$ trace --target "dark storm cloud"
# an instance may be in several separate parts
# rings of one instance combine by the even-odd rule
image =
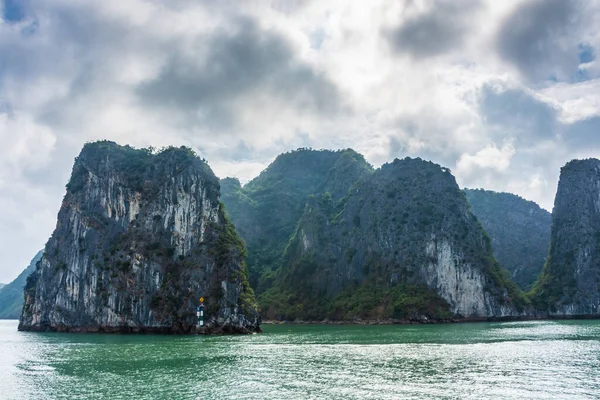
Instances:
[[[545,103],[537,99],[527,92],[521,89],[509,89],[501,91],[494,90],[491,86],[484,86],[481,92],[479,107],[480,112],[485,124],[490,128],[490,133],[494,139],[500,139],[507,136],[516,140],[517,144],[529,145],[540,140],[555,138],[557,133],[558,119],[557,110]]]
[[[578,62],[579,44],[574,36],[578,25],[578,8],[582,2],[574,0],[534,0],[524,4],[516,9],[503,23],[497,35],[496,43],[498,51],[502,58],[516,66],[525,78],[532,80],[556,79],[557,76],[569,76],[576,73]]]
[[[66,85],[66,93],[57,93],[51,102],[45,103],[35,116],[35,122],[63,131],[68,120],[73,119],[72,106],[81,100],[95,93],[101,93],[106,81],[113,78],[107,69],[122,54],[134,53],[139,49],[146,49],[150,47],[167,48],[169,44],[153,42],[144,38],[143,32],[136,32],[135,28],[126,24],[104,18],[96,13],[91,12],[82,5],[64,4],[52,5],[51,11],[42,4],[33,12],[40,20],[30,17],[32,24],[37,27],[35,31],[27,30],[16,33],[10,38],[0,39],[0,83],[0,87],[6,82],[22,82],[30,84],[43,77],[47,81],[59,82]],[[9,109],[13,106],[7,103]]]
[[[122,48],[133,41],[133,29],[125,24],[109,21],[76,6],[56,5],[51,12],[43,8],[37,9],[36,13],[43,17],[41,22],[37,20],[35,16],[28,17],[37,28],[35,31],[22,29],[16,40],[0,40],[0,54],[3,54],[0,73],[19,79],[25,79],[30,76],[35,77],[51,74],[58,72],[62,73],[67,66],[77,64],[78,68],[90,75],[90,69],[97,69],[102,60],[106,60],[107,55],[116,49],[127,50]],[[129,46],[129,50],[134,49],[139,43]],[[53,46],[47,45],[49,41]]]
[[[156,79],[139,86],[137,93],[142,102],[148,105],[178,112],[184,111],[192,115],[199,113],[211,116],[209,123],[228,125],[236,118],[229,107],[231,101],[256,94],[266,93],[270,96],[293,105],[300,110],[307,110],[321,114],[332,114],[340,109],[340,100],[337,88],[327,79],[296,58],[290,45],[284,38],[273,32],[260,29],[253,20],[243,19],[237,25],[237,30],[233,33],[221,31],[214,33],[210,38],[198,38],[198,46],[206,46],[203,59],[191,59],[185,56],[174,55]]]
[[[429,11],[410,18],[402,23],[399,27],[387,34],[393,49],[399,53],[407,53],[416,58],[421,58],[439,55],[460,46],[468,30],[467,16],[475,11],[481,4],[477,1],[467,1],[457,2],[436,0]]]

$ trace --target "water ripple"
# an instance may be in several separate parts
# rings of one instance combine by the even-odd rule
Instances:
[[[53,334],[20,333],[16,331],[16,321],[0,321],[0,398],[13,399],[197,399],[428,399],[548,399],[591,399],[600,397],[600,321],[549,321],[413,326],[266,326],[262,335],[220,337],[147,335]]]

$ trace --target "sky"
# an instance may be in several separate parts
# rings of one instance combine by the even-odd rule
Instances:
[[[206,159],[218,177],[234,176],[248,182],[280,153],[301,147],[320,149],[354,148],[376,167],[395,158],[420,157],[450,168],[460,186],[516,193],[551,211],[561,166],[573,158],[600,157],[600,0],[408,0],[398,1],[294,0],[248,1],[156,0],[0,0],[0,282],[9,282],[23,269],[52,233],[74,160],[85,142],[106,139],[137,147],[190,146]]]

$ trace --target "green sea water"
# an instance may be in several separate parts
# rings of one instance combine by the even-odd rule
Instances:
[[[263,334],[244,336],[179,336],[88,334],[24,333],[16,331],[17,321],[0,321],[0,399],[349,399],[600,399],[600,321],[552,321],[426,325],[365,326],[302,325],[265,325]]]

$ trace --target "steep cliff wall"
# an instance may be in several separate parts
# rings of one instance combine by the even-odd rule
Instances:
[[[532,297],[534,306],[542,311],[557,315],[600,315],[600,161],[596,159],[572,160],[562,168],[552,215],[551,243],[548,259],[540,278],[534,287]]]
[[[529,290],[541,272],[549,249],[551,224],[551,214],[537,205],[537,204],[510,193],[499,193],[491,191],[464,189],[472,212],[476,216],[490,237],[495,257],[501,265],[509,271],[514,282],[523,290]]]
[[[246,332],[258,329],[259,319],[252,290],[248,283],[244,261],[245,249],[219,202],[219,182],[206,163],[185,148],[170,148],[159,153],[119,146],[111,142],[97,142],[85,146],[76,161],[59,214],[56,228],[46,247],[36,272],[28,279],[19,330],[98,331],[146,331],[180,333],[190,332],[195,324],[195,311],[199,296],[206,297],[206,318],[209,331]]]
[[[464,195],[447,169],[419,159],[403,159],[383,166],[367,178],[357,182],[347,196],[336,202],[328,195],[316,197],[308,204],[295,234],[287,247],[280,272],[273,289],[265,294],[268,317],[317,319],[326,317],[335,319],[362,318],[437,318],[451,316],[469,317],[516,316],[522,312],[527,302],[494,259],[489,239],[474,216],[470,212]]]

